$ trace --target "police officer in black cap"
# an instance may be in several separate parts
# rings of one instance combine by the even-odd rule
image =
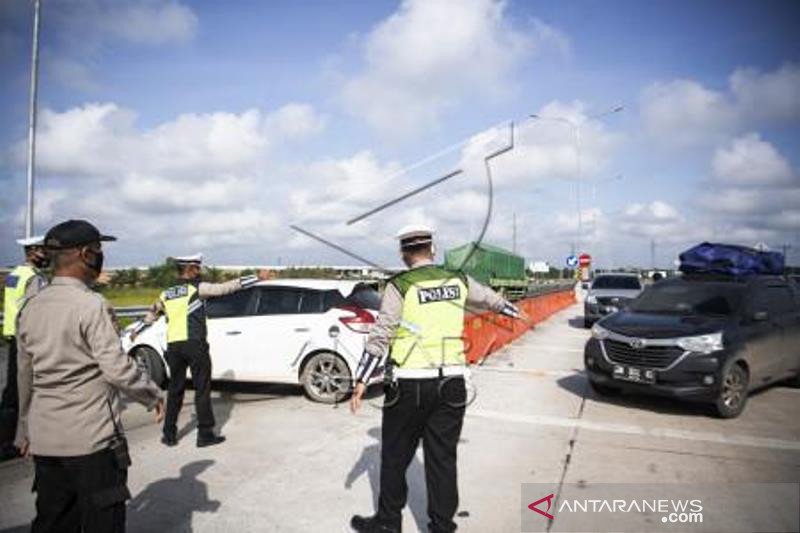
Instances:
[[[104,256],[101,243],[116,238],[103,235],[88,221],[69,220],[50,229],[44,239],[52,260],[55,275],[49,285],[23,303],[19,311],[17,324],[19,395],[20,408],[17,444],[24,455],[33,455],[35,465],[36,517],[32,525],[33,532],[123,532],[125,528],[125,502],[130,496],[127,486],[127,472],[130,460],[121,419],[120,393],[156,411],[156,420],[161,421],[163,410],[161,391],[122,349],[108,302],[90,288],[102,271]]]

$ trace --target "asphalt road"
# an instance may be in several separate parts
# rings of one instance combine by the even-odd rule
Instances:
[[[522,483],[543,483],[562,499],[576,487],[595,487],[601,483],[640,483],[643,491],[652,484],[700,483],[722,487],[745,483],[800,483],[800,418],[797,413],[800,391],[780,385],[754,395],[742,417],[734,420],[713,419],[703,409],[668,401],[625,396],[609,400],[593,396],[582,373],[582,347],[589,332],[581,328],[578,305],[559,313],[495,355],[473,373],[477,400],[469,407],[459,451],[460,510],[457,519],[461,531],[519,531],[529,502],[522,492]],[[214,404],[219,426],[229,441],[215,448],[195,448],[190,395],[180,421],[182,439],[175,449],[164,448],[158,441],[159,429],[141,407],[131,404],[124,416],[134,462],[130,474],[129,531],[228,531],[346,531],[351,513],[371,514],[377,497],[380,411],[368,405],[355,417],[345,408],[313,404],[291,387],[229,386],[215,393]],[[0,464],[0,530],[22,531],[34,515],[31,463],[21,459]],[[408,471],[409,501],[404,516],[404,531],[426,530],[426,504],[423,459],[420,451]],[[751,514],[731,495],[725,516],[709,515],[696,531],[754,530]],[[794,524],[798,509],[768,509],[776,528]],[[569,525],[557,516],[555,522],[534,521],[534,530],[558,530]],[[651,516],[641,516],[641,531],[654,526]]]

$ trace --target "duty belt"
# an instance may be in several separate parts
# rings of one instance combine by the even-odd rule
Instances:
[[[456,376],[469,376],[469,369],[465,366],[457,365],[459,366],[449,366],[433,368],[394,368],[393,373],[394,379],[419,379],[436,378]]]

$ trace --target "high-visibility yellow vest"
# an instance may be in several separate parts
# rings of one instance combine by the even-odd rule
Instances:
[[[21,301],[25,295],[27,285],[31,278],[37,275],[35,269],[27,265],[23,265],[15,268],[12,272],[7,275],[5,283],[4,300],[3,335],[7,337],[13,337],[16,333],[16,319]]]
[[[171,287],[161,293],[160,298],[165,310],[167,325],[167,343],[185,341],[197,337],[205,341],[205,316],[203,306],[203,302],[199,299],[198,290],[193,284],[187,283]],[[203,327],[190,328],[190,321],[193,318]],[[195,317],[189,317],[194,313],[199,314]]]
[[[465,364],[463,333],[465,309],[468,288],[465,278],[460,274],[432,265],[412,269],[392,278],[391,282],[400,292],[403,297],[403,304],[401,320],[391,344],[391,358],[396,368],[438,368],[444,366]]]

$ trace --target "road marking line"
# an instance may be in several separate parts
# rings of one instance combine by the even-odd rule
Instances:
[[[585,352],[583,347],[577,348],[566,348],[562,346],[552,346],[554,345],[547,346],[543,346],[535,344],[532,344],[528,346],[524,346],[524,348],[529,349],[536,349],[549,351],[554,352],[562,352],[581,353]]]
[[[724,435],[719,433],[684,430],[665,428],[647,428],[635,425],[598,422],[593,422],[581,419],[574,419],[544,415],[531,415],[508,413],[479,409],[471,409],[466,412],[470,416],[495,420],[535,425],[553,426],[568,428],[578,428],[592,431],[640,435],[658,438],[669,438],[712,443],[800,451],[800,442],[773,438],[756,437],[741,435]]]
[[[503,373],[517,373],[530,374],[535,376],[548,377],[560,377],[584,374],[584,370],[572,369],[567,370],[553,369],[537,369],[508,367],[492,367],[482,366],[472,372],[475,374],[479,374],[485,371]]]

